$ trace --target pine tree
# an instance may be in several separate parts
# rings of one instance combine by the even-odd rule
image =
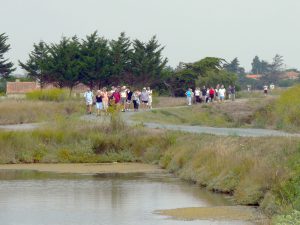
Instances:
[[[5,33],[1,33],[3,34],[0,34],[0,76],[4,78],[9,78],[9,75],[15,70],[14,66],[12,62],[9,62],[9,59],[5,59],[4,56],[4,54],[8,52],[10,49],[10,45],[5,42],[8,40],[8,36],[5,35]]]
[[[84,66],[83,72],[80,78],[82,82],[92,88],[95,86],[99,88],[104,85],[108,84],[109,74],[110,76],[110,71],[111,60],[109,54],[108,40],[98,36],[97,32],[95,32],[90,35],[86,37],[86,38],[81,45],[81,56]]]
[[[162,52],[164,48],[159,45],[155,35],[146,43],[144,43],[138,40],[134,40],[133,45],[134,51],[132,57],[132,71],[134,79],[138,84],[146,86],[152,85],[160,79],[160,75],[163,69],[167,63],[167,58],[162,58]]]
[[[110,43],[110,54],[112,62],[111,69],[112,78],[117,82],[123,82],[125,81],[130,82],[130,73],[129,75],[132,52],[130,38],[126,37],[126,35],[123,31],[118,38],[117,40],[112,40]]]
[[[51,82],[48,72],[49,49],[48,45],[45,42],[41,41],[37,44],[34,44],[34,48],[32,52],[29,55],[29,59],[25,62],[27,63],[21,63],[23,62],[19,61],[19,65],[28,73],[28,76],[34,79],[40,83],[40,87],[43,88],[47,83]]]
[[[230,63],[226,63],[224,66],[225,69],[229,72],[231,72],[239,75],[243,75],[245,74],[245,70],[242,66],[241,68],[240,65],[238,58],[237,57],[233,59]]]
[[[251,72],[254,74],[260,74],[262,73],[261,62],[258,56],[255,56],[253,60],[251,66],[252,64],[252,68]]]
[[[48,72],[51,80],[55,81],[55,82],[60,88],[64,87],[68,87],[70,90],[70,95],[74,86],[76,86],[80,81],[80,76],[82,73],[84,66],[84,64],[81,59],[80,48],[80,44],[77,37],[75,36],[70,39],[63,36],[62,40],[57,44],[52,44],[49,48],[49,53]]]

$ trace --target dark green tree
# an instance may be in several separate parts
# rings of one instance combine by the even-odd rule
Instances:
[[[270,72],[270,68],[271,66],[268,62],[264,60],[260,60],[258,56],[254,56],[256,57],[254,58],[252,64],[252,68],[251,72],[254,74],[266,74]]]
[[[5,59],[4,54],[8,52],[10,49],[10,45],[6,43],[8,39],[8,37],[5,33],[1,33],[3,34],[0,34],[0,76],[4,78],[9,78],[9,76],[15,69],[13,63],[8,60],[10,59]]]
[[[278,54],[277,53],[274,57],[272,62],[270,66],[270,73],[281,73],[283,71],[283,67],[284,63],[283,56],[282,56]]]
[[[238,58],[234,58],[230,63],[226,63],[224,66],[225,69],[230,72],[234,73],[238,73],[239,67],[239,62]]]
[[[221,58],[213,57],[207,57],[194,63],[191,63],[185,64],[185,67],[192,70],[198,74],[198,76],[204,76],[206,75],[208,71],[214,71],[216,72],[222,69],[225,62],[225,60]]]
[[[40,87],[43,88],[46,84],[51,82],[50,77],[48,73],[48,68],[49,52],[49,48],[45,42],[41,41],[37,44],[34,44],[34,48],[29,55],[29,59],[24,63],[23,64],[20,60],[19,63],[20,67],[26,71],[28,75],[28,77],[32,78],[36,81],[40,83]]]
[[[206,72],[205,76],[200,77],[197,83],[200,86],[204,85],[208,87],[214,87],[218,84],[221,84],[227,87],[230,85],[235,85],[237,80],[237,74],[230,72],[226,71],[228,70],[221,69],[223,70],[215,71],[211,70]]]
[[[51,44],[49,51],[49,73],[52,77],[50,79],[54,81],[60,88],[65,87],[69,87],[71,95],[72,90],[80,81],[80,77],[83,72],[85,66],[83,62],[81,57],[80,44],[77,37],[75,36],[70,39],[65,37],[64,36],[58,44]]]
[[[252,64],[252,68],[251,72],[254,74],[260,74],[262,73],[261,62],[258,56],[255,56],[253,60],[251,66]]]
[[[192,70],[196,75],[197,73],[197,78],[196,84],[199,86],[205,85],[208,86],[214,86],[218,84],[222,84],[226,85],[226,86],[235,84],[235,83],[237,79],[237,75],[234,73],[228,71],[224,68],[225,62],[225,60],[221,58],[213,57],[207,57],[203,59],[194,63],[188,64],[186,64],[186,68]]]
[[[110,58],[109,53],[108,41],[102,37],[98,36],[97,32],[95,32],[85,38],[82,42],[80,52],[80,56],[84,67],[81,74],[80,79],[83,83],[93,88],[96,86],[99,88],[103,86],[108,84],[111,62]]]
[[[184,96],[184,94],[188,88],[192,88],[195,89],[196,84],[197,74],[192,70],[188,69],[184,69],[175,73],[175,75],[172,79],[173,83],[173,92],[175,96]]]
[[[130,38],[126,37],[126,35],[123,31],[118,38],[117,40],[112,40],[109,45],[110,45],[110,55],[112,62],[111,68],[112,80],[113,80],[118,83],[130,81],[130,79],[132,75],[130,72],[131,61],[133,50],[132,52]]]
[[[283,71],[283,67],[284,63],[283,57],[277,54],[276,54],[274,58],[273,59],[272,63],[267,65],[268,70],[264,72],[264,76],[262,78],[262,82],[267,83],[271,83],[278,84],[281,78],[280,77]]]
[[[224,64],[224,68],[229,72],[234,73],[239,75],[243,75],[245,74],[245,70],[242,66],[241,68],[238,58],[237,57],[233,59],[230,63],[226,63]]]
[[[162,56],[162,52],[164,48],[159,45],[155,35],[146,44],[138,40],[133,40],[133,51],[131,64],[132,72],[132,78],[130,82],[138,85],[149,86],[155,84],[159,80],[161,73],[167,62],[167,59]]]

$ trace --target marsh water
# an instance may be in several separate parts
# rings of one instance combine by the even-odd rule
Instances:
[[[156,210],[190,207],[220,206],[233,204],[230,198],[219,194],[214,194],[199,188],[198,186],[184,182],[168,174],[141,174],[119,175],[115,174],[105,175],[80,175],[48,173],[32,171],[2,171],[0,173],[0,225],[7,225],[111,225],[195,225],[246,225],[251,223],[244,221],[219,221],[209,220],[181,221],[172,219],[155,213]]]

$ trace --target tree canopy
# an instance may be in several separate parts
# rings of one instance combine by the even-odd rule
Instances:
[[[8,37],[5,33],[1,33],[3,34],[0,34],[0,76],[4,78],[8,78],[11,73],[16,70],[15,69],[13,63],[9,61],[9,59],[4,57],[4,56],[10,49],[10,44],[7,44]]]
[[[49,48],[45,42],[41,41],[37,44],[34,44],[34,48],[32,52],[29,55],[29,59],[25,62],[27,63],[22,63],[20,60],[19,63],[20,67],[27,71],[27,76],[36,80],[40,83],[41,88],[43,88],[46,84],[50,82],[50,78],[48,72],[48,68],[49,52]]]
[[[137,39],[132,41],[122,32],[117,40],[108,40],[100,36],[95,32],[81,40],[74,36],[70,38],[64,37],[57,43],[52,43],[48,44],[42,41],[34,45],[33,50],[29,55],[29,59],[24,63],[19,61],[19,65],[28,72],[28,76],[40,82],[42,87],[47,83],[52,83],[60,87],[67,87],[71,89],[78,83],[84,83],[92,88],[96,87],[99,88],[106,85],[127,84],[138,86],[151,86],[156,85],[168,60],[162,56],[163,48],[158,42],[155,36],[145,43]]]

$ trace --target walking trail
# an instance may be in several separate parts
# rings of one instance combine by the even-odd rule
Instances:
[[[228,136],[256,137],[266,137],[270,136],[287,137],[300,137],[300,133],[289,133],[281,131],[266,129],[239,128],[222,128],[202,126],[180,125],[162,124],[158,123],[148,122],[133,121],[132,118],[133,115],[141,112],[125,112],[120,114],[125,122],[130,125],[136,125],[141,124],[148,128],[157,129],[162,129],[178,131],[194,133],[205,134],[221,135]],[[11,130],[9,131],[22,130],[20,131],[36,129],[44,123],[33,123],[29,124],[24,124],[4,125],[0,125],[0,130]],[[94,115],[85,115],[80,118],[86,121],[105,121],[106,119],[102,117],[98,117]],[[183,105],[179,107],[184,107]]]
[[[142,123],[146,127],[155,129],[155,128],[159,129],[163,129],[179,131],[194,133],[207,134],[219,135],[232,136],[255,137],[265,137],[269,136],[288,137],[300,137],[300,133],[289,133],[281,131],[266,129],[241,128],[222,128],[202,126],[180,125],[162,124],[158,123],[146,122]],[[131,125],[142,124],[138,121],[133,121],[130,117],[136,113],[133,112],[127,112],[122,114],[123,119],[129,124]]]

